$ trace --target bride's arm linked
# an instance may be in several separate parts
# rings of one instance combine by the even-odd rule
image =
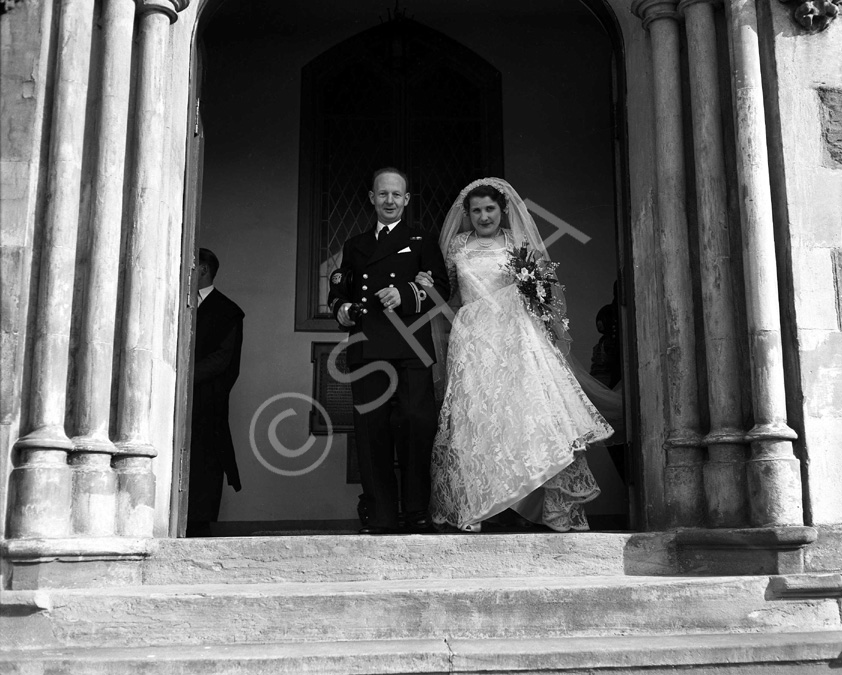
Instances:
[[[401,297],[401,302],[396,310],[399,315],[404,316],[415,314],[425,314],[436,307],[440,299],[446,303],[451,294],[446,267],[437,243],[434,238],[424,236],[421,240],[421,247],[419,265],[419,269],[428,272],[425,276],[431,280],[435,293],[429,293],[426,289],[431,287],[422,281],[420,273],[412,283],[397,286]]]
[[[451,291],[450,299],[448,304],[455,314],[461,306],[461,294],[458,283],[457,266],[456,268],[455,256],[464,246],[467,235],[460,235],[453,238],[446,253],[445,259],[445,263]]]

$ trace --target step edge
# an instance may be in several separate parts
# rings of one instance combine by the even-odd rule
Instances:
[[[509,667],[516,661],[519,667],[529,666],[528,661],[552,657],[566,661],[575,660],[578,667],[610,666],[715,664],[766,663],[784,663],[796,660],[840,662],[842,630],[824,631],[749,634],[733,633],[674,634],[658,636],[613,636],[534,639],[411,639],[367,641],[289,642],[224,645],[180,645],[116,648],[82,648],[22,649],[0,653],[0,663],[58,662],[80,659],[94,663],[119,663],[162,661],[181,662],[219,660],[262,661],[284,659],[387,657],[415,657],[419,655],[452,658],[453,664],[482,663]],[[787,651],[796,646],[801,652],[794,657]]]
[[[760,587],[764,592],[772,577],[768,575],[705,577],[660,576],[554,576],[439,578],[372,579],[336,581],[286,581],[251,583],[148,584],[117,587],[79,588],[48,588],[33,590],[6,590],[0,597],[0,605],[41,605],[49,598],[97,597],[110,598],[169,595],[179,597],[212,595],[221,596],[239,596],[262,595],[273,590],[280,594],[319,594],[320,589],[333,594],[345,592],[350,593],[378,590],[399,592],[421,590],[528,590],[540,588],[598,589],[634,588],[743,588],[748,592],[756,592]]]

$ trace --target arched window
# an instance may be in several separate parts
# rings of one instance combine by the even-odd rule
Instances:
[[[462,45],[414,21],[400,16],[335,46],[305,66],[302,73],[298,246],[296,288],[296,330],[337,330],[327,306],[328,277],[338,264],[345,239],[373,225],[375,216],[367,195],[373,171],[383,166],[396,166],[409,173],[411,198],[405,217],[416,226],[436,233],[460,188],[477,177],[503,174],[502,99],[500,72]]]

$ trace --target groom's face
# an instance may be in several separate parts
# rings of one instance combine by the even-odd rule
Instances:
[[[385,224],[392,224],[401,218],[406,204],[409,200],[409,195],[406,191],[406,184],[400,175],[392,173],[384,173],[377,177],[373,186],[373,190],[369,192],[370,201],[374,205],[378,220]]]

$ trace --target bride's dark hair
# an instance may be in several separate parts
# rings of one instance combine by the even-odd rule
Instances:
[[[506,210],[506,199],[503,193],[490,185],[484,184],[476,187],[471,190],[466,194],[462,204],[464,212],[468,214],[470,207],[470,200],[475,197],[479,198],[488,197],[497,203],[502,212]]]

